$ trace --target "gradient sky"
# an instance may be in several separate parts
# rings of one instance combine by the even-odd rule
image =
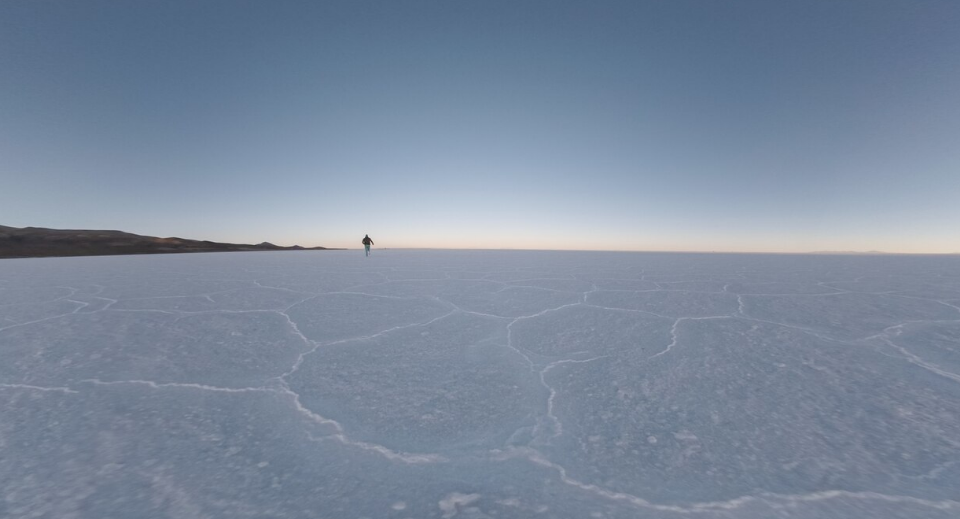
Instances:
[[[0,3],[0,225],[124,230],[141,234],[236,242],[356,248],[366,232],[382,247],[742,251],[881,250],[891,252],[960,252],[960,1],[734,1],[526,1],[249,1],[7,0]]]

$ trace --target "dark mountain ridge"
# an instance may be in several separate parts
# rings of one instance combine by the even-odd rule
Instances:
[[[324,247],[315,247],[307,248],[296,245],[291,247],[283,247],[264,242],[257,245],[223,243],[186,239],[175,237],[163,238],[139,235],[115,230],[83,230],[38,228],[34,227],[17,228],[0,225],[0,258],[80,256],[204,252],[303,250],[330,250]]]

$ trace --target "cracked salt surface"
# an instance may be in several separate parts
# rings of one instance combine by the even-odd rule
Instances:
[[[351,251],[256,253],[3,260],[0,281],[0,517],[230,517],[525,517],[674,518],[960,517],[960,283],[960,258],[393,250],[368,258]]]

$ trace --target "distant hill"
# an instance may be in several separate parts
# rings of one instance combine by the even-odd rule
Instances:
[[[64,230],[29,227],[19,228],[0,226],[0,258],[80,256],[204,252],[305,250],[329,250],[324,247],[303,248],[299,246],[283,247],[264,242],[257,245],[223,243],[193,240],[174,237],[164,238],[145,236],[113,230]]]
[[[873,250],[869,251],[815,251],[811,254],[838,255],[879,255],[896,254],[880,251]]]

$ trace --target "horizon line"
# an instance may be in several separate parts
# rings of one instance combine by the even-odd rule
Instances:
[[[480,251],[556,252],[609,252],[632,253],[678,253],[701,254],[766,254],[789,255],[844,255],[877,256],[906,255],[916,256],[920,255],[927,256],[960,256],[960,252],[896,252],[874,251],[730,251],[708,250],[656,250],[588,249],[506,248],[441,247],[404,247],[378,247],[372,250],[447,250]],[[340,250],[364,250],[361,248],[336,248]]]
[[[437,250],[542,251],[573,252],[616,252],[661,253],[716,254],[826,255],[855,255],[878,256],[896,255],[925,256],[960,256],[960,251],[944,252],[926,252],[922,251],[912,252],[899,251],[893,252],[878,250],[859,251],[855,250],[772,251],[766,250],[689,250],[667,249],[635,249],[567,248],[491,247],[432,247],[401,246],[397,247],[376,247],[380,250],[396,249],[407,250]],[[9,226],[9,228],[21,230],[32,229],[58,231],[104,232],[118,232],[150,238],[156,237],[137,232],[125,231],[118,229],[93,229],[81,227],[55,228],[31,226],[19,227]],[[234,245],[251,245],[267,243],[284,247],[322,248],[329,249],[352,250],[359,250],[352,247],[342,247],[330,245],[303,246],[298,243],[291,245],[278,245],[277,241],[266,240],[260,241],[253,240],[249,243],[229,242],[222,242],[218,241],[213,242]],[[214,241],[208,239],[184,238],[175,234],[161,239],[183,239],[195,241]]]

